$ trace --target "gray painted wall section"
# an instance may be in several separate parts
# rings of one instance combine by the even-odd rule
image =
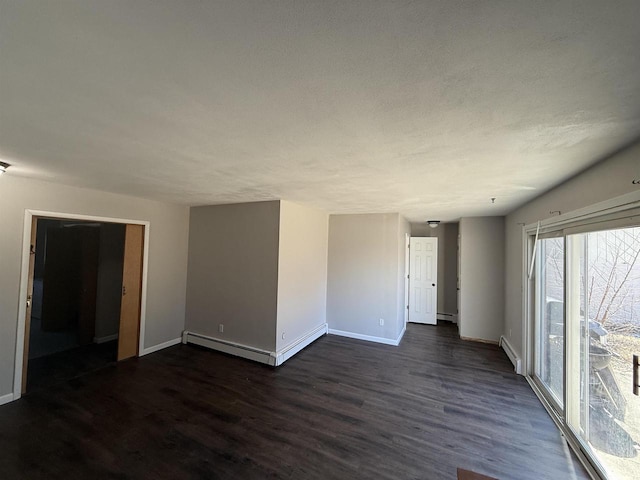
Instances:
[[[184,322],[186,274],[189,212],[187,207],[173,205],[121,195],[27,179],[8,174],[0,177],[0,193],[2,200],[0,207],[0,285],[0,396],[11,393],[13,389],[13,382],[22,252],[23,228],[26,209],[146,221],[150,221],[146,323],[144,343],[146,348],[180,337]]]
[[[275,337],[277,310],[279,230],[280,201],[195,207],[191,209],[189,242],[186,321],[185,329],[192,332],[274,352],[276,345]],[[218,331],[218,324],[224,324],[224,333]]]
[[[497,342],[502,333],[504,316],[504,217],[475,217],[460,219],[461,258],[460,262],[461,270],[460,287],[461,303],[459,323],[460,336],[464,338],[485,340]]]
[[[631,184],[633,179],[638,179],[640,175],[640,142],[587,169],[580,174],[509,214],[506,218],[506,268],[505,273],[506,297],[504,334],[517,354],[521,357],[522,349],[524,316],[522,311],[523,293],[523,235],[521,223],[530,224],[549,217],[552,211],[559,211],[566,213],[638,190],[640,186]]]
[[[328,270],[327,313],[329,328],[353,333],[394,340],[400,335],[401,325],[398,320],[399,230],[399,214],[330,215],[329,220],[329,247]],[[379,325],[379,318],[385,319],[384,327]]]
[[[303,337],[314,329],[326,323],[328,232],[329,217],[327,213],[286,201],[280,201],[280,212],[278,274],[276,350],[279,351]]]

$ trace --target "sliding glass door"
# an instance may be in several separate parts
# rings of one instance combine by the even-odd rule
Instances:
[[[564,237],[540,240],[537,247],[538,251],[536,294],[536,346],[535,377],[547,394],[550,401],[558,411],[562,411],[564,402],[564,284]]]
[[[640,397],[633,395],[633,354],[640,354],[640,226],[574,233],[565,230],[556,238],[543,238],[538,241],[534,286],[534,363],[533,376],[541,392],[602,475],[610,479],[640,479]]]

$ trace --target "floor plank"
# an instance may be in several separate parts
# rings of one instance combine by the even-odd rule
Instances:
[[[195,347],[179,345],[138,359],[132,359],[38,391],[0,409],[0,478],[7,479],[266,479],[456,479],[458,467],[500,479],[578,479],[589,478],[563,444],[561,436],[523,378],[514,374],[508,359],[498,347],[458,340],[456,327],[444,323],[437,327],[410,324],[399,348],[334,336],[325,336],[277,369]]]

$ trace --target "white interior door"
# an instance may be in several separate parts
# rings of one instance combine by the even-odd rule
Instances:
[[[416,323],[437,324],[437,237],[411,237],[410,241],[409,296],[409,321]]]

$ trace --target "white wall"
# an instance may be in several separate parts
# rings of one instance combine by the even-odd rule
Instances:
[[[327,262],[328,248],[328,215],[327,213],[286,201],[280,201],[280,208],[278,274],[276,350],[280,351],[316,328],[326,323]]]
[[[497,342],[503,330],[504,308],[504,217],[473,217],[461,219],[459,224],[460,238],[461,267],[460,289],[461,301],[459,323],[459,330],[461,338],[485,340]]]
[[[191,208],[189,243],[186,320],[185,329],[191,332],[274,352],[276,346],[275,336],[277,312],[279,223],[280,201],[248,203],[197,207]],[[224,324],[224,332],[218,332],[219,324]]]
[[[506,218],[506,261],[505,282],[506,286],[504,334],[519,357],[522,353],[523,330],[524,316],[522,311],[523,291],[523,240],[522,223],[530,224],[549,217],[552,211],[559,211],[566,213],[640,189],[640,185],[633,185],[632,180],[640,178],[640,142],[597,164],[511,213]]]
[[[0,397],[13,392],[13,381],[22,254],[23,226],[26,209],[146,221],[150,221],[146,323],[144,344],[146,348],[180,337],[184,322],[188,229],[188,208],[126,196],[32,180],[15,176],[9,173],[0,177],[0,312]]]
[[[399,242],[404,243],[404,238],[400,239],[400,227],[399,214],[332,215],[329,218],[329,242],[327,308],[327,320],[331,329],[390,340],[396,340],[400,334],[403,323],[399,321]],[[379,318],[384,319],[384,326],[379,325]]]

